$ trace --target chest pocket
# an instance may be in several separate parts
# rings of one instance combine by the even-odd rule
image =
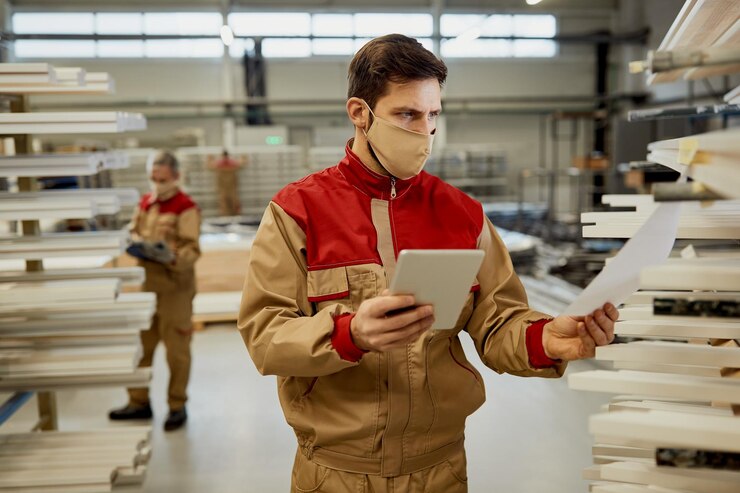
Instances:
[[[379,281],[382,267],[374,265],[366,265],[333,268],[309,271],[307,277],[307,285],[308,301],[315,304],[318,311],[330,304],[341,304],[356,312],[363,301],[377,296],[381,288]]]

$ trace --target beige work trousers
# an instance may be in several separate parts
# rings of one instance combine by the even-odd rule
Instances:
[[[239,199],[238,188],[238,170],[234,169],[218,169],[217,187],[220,215],[231,216],[238,215],[241,211],[241,207]]]
[[[466,461],[464,449],[457,452],[441,463],[423,470],[407,475],[389,478],[376,475],[356,474],[327,468],[309,460],[299,449],[296,456],[292,473],[291,493],[464,493],[468,491],[467,484]]]
[[[143,355],[139,363],[139,367],[151,367],[155,350],[160,341],[164,343],[170,374],[168,390],[168,402],[170,410],[178,410],[184,407],[187,400],[187,387],[189,379],[191,363],[190,343],[192,338],[192,304],[195,293],[195,285],[191,287],[183,286],[173,291],[157,292],[157,308],[149,329],[141,332],[141,340],[143,348]],[[137,406],[149,405],[149,388],[129,388],[129,404]]]

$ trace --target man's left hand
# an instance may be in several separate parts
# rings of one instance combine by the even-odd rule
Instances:
[[[607,303],[601,308],[584,317],[573,317],[561,315],[545,325],[542,337],[545,354],[552,359],[567,361],[594,357],[596,346],[603,346],[612,342],[614,338],[614,323],[618,320],[619,312],[611,303]]]

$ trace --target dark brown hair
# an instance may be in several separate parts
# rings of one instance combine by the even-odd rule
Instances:
[[[387,82],[401,83],[436,78],[441,86],[445,83],[447,75],[447,66],[432,53],[425,48],[415,39],[398,34],[390,34],[370,41],[359,50],[350,63],[348,75],[348,98],[356,97],[365,100],[370,108],[374,108],[377,100],[387,93]]]

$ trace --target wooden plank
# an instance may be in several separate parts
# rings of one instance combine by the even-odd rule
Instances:
[[[649,448],[631,447],[602,444],[596,444],[592,446],[592,455],[597,456],[607,456],[639,458],[654,458],[655,454],[655,449]]]
[[[0,114],[0,133],[9,135],[24,134],[85,133],[112,133],[142,130],[146,130],[146,119],[140,114],[113,112],[60,112],[54,113],[40,112],[32,113],[6,113]]]
[[[116,256],[126,247],[126,234],[121,232],[84,232],[86,233],[55,234],[43,235],[39,237],[8,237],[0,238],[0,259],[13,259],[34,260],[57,257],[102,256]]]
[[[0,380],[0,391],[32,390],[41,391],[53,391],[69,389],[109,387],[147,387],[151,378],[151,368],[138,368],[130,374],[118,374],[90,375],[71,377],[58,377],[18,378],[11,381]]]
[[[619,462],[601,466],[601,477],[608,480],[619,481],[670,488],[674,488],[684,491],[699,493],[737,493],[740,482],[740,475],[726,471],[702,470],[660,467],[630,462]]]
[[[11,74],[48,73],[54,70],[50,64],[46,63],[0,63],[0,74]]]
[[[614,361],[614,369],[629,370],[658,373],[663,373],[712,377],[722,377],[721,371],[721,367],[677,365],[653,363],[649,362]]]
[[[97,302],[114,302],[120,290],[120,279],[90,279],[88,280],[71,280],[18,283],[0,283],[0,305],[11,306],[15,310],[21,309],[25,306],[34,307],[41,305],[47,306],[53,304],[72,302],[92,303]]]
[[[625,301],[624,305],[634,305],[647,304],[652,305],[655,298],[667,298],[693,300],[740,301],[740,292],[688,291],[669,291],[648,290],[644,291],[638,291]],[[0,272],[0,282],[2,279],[2,275]]]
[[[691,69],[684,74],[684,78],[688,80],[695,80],[729,73],[740,72],[740,64],[736,64],[730,66],[708,67],[703,67]],[[714,47],[723,46],[740,46],[740,20],[736,20],[734,24],[718,38],[712,46]]]
[[[707,345],[689,344],[677,342],[651,341],[640,341],[631,343],[613,344],[596,348],[596,360],[627,361],[681,365],[691,365],[711,367],[725,367],[740,368],[740,351],[730,347],[715,347]]]
[[[129,285],[138,285],[144,282],[145,275],[143,267],[127,267],[125,268],[107,268],[85,269],[60,269],[46,270],[39,272],[16,271],[14,272],[0,272],[0,283],[9,282],[23,283],[28,282],[36,282],[70,280],[105,279],[119,279],[122,286]]]
[[[727,408],[714,407],[706,405],[644,400],[645,401],[622,401],[609,404],[608,411],[622,411],[622,410],[647,412],[651,410],[675,412],[700,415],[711,415],[733,417],[732,410]]]
[[[640,289],[653,290],[711,290],[735,292],[740,290],[740,267],[733,265],[721,266],[706,262],[681,262],[683,263],[665,264],[648,267],[642,270],[640,276]]]
[[[658,447],[674,447],[736,452],[740,451],[740,420],[732,416],[722,416],[706,415],[699,417],[694,414],[651,410],[647,412],[617,412],[591,416],[589,420],[589,432],[600,437],[614,436],[624,440],[636,441],[634,446],[640,447],[646,442]]]
[[[740,5],[734,0],[699,0],[680,12],[682,19],[670,27],[676,31],[670,32],[670,39],[666,44],[661,43],[662,48],[659,47],[659,51],[689,48],[700,50],[712,46],[736,21],[740,15]],[[679,79],[685,70],[667,72],[654,74],[648,79],[649,84],[671,82]]]
[[[699,316],[663,315],[657,315],[653,314],[654,309],[652,305],[628,305],[620,308],[620,320],[655,322],[679,323],[701,325],[706,323],[711,324],[721,324],[729,328],[736,328],[740,331],[740,318],[736,317],[721,317]]]
[[[740,101],[740,84],[739,86],[729,92],[723,97],[724,101],[728,103],[729,104],[735,104]]]
[[[725,378],[716,378],[681,375],[660,374],[625,370],[615,371],[597,370],[571,374],[568,379],[569,387],[576,390],[611,393],[630,393],[662,398],[666,397],[683,399],[689,401],[718,401],[736,403],[740,403],[740,382]]]
[[[740,338],[740,329],[733,324],[703,322],[700,318],[694,322],[688,321],[684,322],[627,320],[616,322],[615,327],[615,335],[636,337],[648,339],[663,338],[687,340],[694,338],[707,339],[731,339]]]

